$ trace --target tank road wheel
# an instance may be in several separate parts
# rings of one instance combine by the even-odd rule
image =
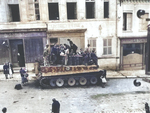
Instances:
[[[48,83],[49,82],[48,79],[44,78],[43,77],[40,81],[40,85],[44,88],[44,87],[48,87],[49,86]]]
[[[60,78],[56,80],[56,84],[58,87],[62,87],[64,84],[64,80]]]
[[[76,84],[76,80],[73,78],[69,78],[68,83],[69,86],[74,86]]]
[[[86,85],[87,81],[87,79],[83,77],[82,76],[79,80],[80,85]]]
[[[51,79],[50,82],[50,86],[55,87],[56,86],[56,82],[55,79]]]
[[[97,79],[96,77],[91,77],[90,79],[90,83],[94,85],[96,84],[98,80]]]

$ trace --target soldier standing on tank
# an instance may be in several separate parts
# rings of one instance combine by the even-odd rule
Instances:
[[[65,44],[64,45],[64,49],[65,53],[64,60],[65,63],[63,64],[67,65],[68,63],[69,50],[69,46]]]
[[[91,60],[92,59],[94,63],[97,67],[98,69],[99,66],[97,62],[97,58],[98,59],[95,53],[95,50],[92,50],[91,56]]]
[[[69,53],[74,54],[78,54],[76,52],[78,48],[70,39],[66,39],[68,40],[70,44],[70,48]]]
[[[57,51],[56,49],[56,45],[55,43],[51,50],[51,54],[50,52],[51,56],[51,58],[50,58],[53,65],[56,64],[57,59],[56,55]]]
[[[43,59],[44,57],[44,66],[47,66],[48,64],[49,57],[48,59],[48,57],[50,52],[50,48],[48,44],[47,44],[44,50],[43,57],[44,55]]]
[[[91,54],[90,48],[90,44],[88,44],[86,49],[85,50],[84,60],[84,64],[87,66],[89,61],[91,57],[90,52]]]

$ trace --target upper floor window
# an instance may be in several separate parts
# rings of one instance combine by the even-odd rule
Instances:
[[[89,19],[95,18],[95,2],[86,2],[86,18]]]
[[[145,16],[144,17],[140,19],[139,20],[139,30],[147,30],[148,23],[149,22],[144,19],[149,17],[149,14],[147,13],[143,15]]]
[[[49,20],[59,20],[59,10],[58,3],[48,3],[49,13]]]
[[[96,38],[89,38],[88,40],[88,44],[90,44],[90,52],[92,52],[92,50],[95,50],[96,53]]]
[[[127,31],[125,30],[131,31],[132,29],[132,13],[123,13],[123,30],[124,30]]]
[[[112,54],[112,39],[103,39],[103,55],[107,55]]]
[[[67,18],[70,19],[77,19],[77,12],[76,3],[67,3]]]
[[[39,4],[38,0],[35,0],[35,14],[36,20],[40,20],[40,15],[39,8]]]
[[[106,1],[104,3],[104,18],[109,18],[109,3],[110,2]]]
[[[12,22],[16,22],[20,21],[20,17],[19,6],[18,4],[13,4],[15,5],[9,5],[10,15],[10,21]]]

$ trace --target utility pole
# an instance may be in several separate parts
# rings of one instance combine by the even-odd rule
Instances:
[[[146,68],[145,73],[149,75],[150,75],[150,25],[148,25],[147,33],[148,31],[147,36],[147,41],[146,54]],[[150,19],[146,19],[146,21],[150,21]]]
[[[148,27],[147,32],[147,40],[146,53],[146,63],[145,74],[150,75],[150,24],[146,27]],[[140,10],[137,11],[137,16],[140,20],[145,13],[145,10],[140,9]],[[150,21],[150,18],[146,18],[146,21]]]

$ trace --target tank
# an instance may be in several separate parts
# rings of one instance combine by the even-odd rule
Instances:
[[[81,48],[80,51],[77,51],[77,45],[73,43],[70,39],[66,39],[68,40],[64,43],[69,43],[67,44],[59,44],[55,43],[50,49],[50,45],[48,44],[44,50],[43,56],[44,60],[44,66],[42,66],[38,67],[40,65],[36,65],[34,66],[40,68],[41,74],[38,79],[41,86],[44,87],[49,87],[53,88],[60,87],[67,87],[84,86],[97,85],[101,85],[102,83],[102,79],[100,78],[105,77],[106,79],[106,70],[99,69],[97,57],[94,48],[91,52],[90,49],[90,44],[88,44],[89,46],[83,52]]]
[[[101,78],[104,77],[106,78],[106,70],[100,69],[98,68],[94,65],[87,66],[83,65],[69,66],[61,66],[56,65],[58,66],[40,66],[41,74],[38,78],[39,84],[44,88],[54,88],[69,87],[84,86],[101,85],[102,85],[102,81]]]

